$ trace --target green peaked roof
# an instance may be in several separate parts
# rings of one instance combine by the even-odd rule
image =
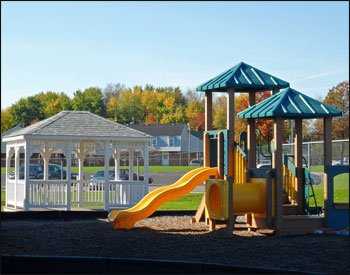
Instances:
[[[269,118],[278,116],[294,118],[296,117],[303,118],[315,118],[326,117],[343,116],[341,111],[316,100],[301,93],[291,88],[287,88],[282,90],[278,93],[251,107],[237,114],[237,118]]]
[[[200,85],[195,89],[198,91],[203,91],[212,90],[216,92],[227,92],[227,87],[233,87],[236,92],[262,91],[274,89],[280,89],[284,88],[289,87],[289,83],[269,74],[266,73],[243,62],[240,63],[212,79]]]

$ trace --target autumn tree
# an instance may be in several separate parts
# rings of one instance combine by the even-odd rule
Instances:
[[[204,113],[199,113],[196,117],[190,120],[190,123],[191,127],[195,128],[196,130],[198,129],[200,131],[204,131],[205,129],[205,113],[203,112]]]
[[[120,114],[119,109],[119,104],[118,100],[115,96],[111,96],[107,104],[107,118],[115,122],[118,122],[118,118]]]
[[[10,112],[10,107],[7,107],[5,110],[1,109],[1,134],[2,134],[8,130],[14,127],[15,126],[15,122]]]
[[[332,125],[333,127],[333,139],[344,139],[349,138],[349,81],[343,81],[330,89],[324,101],[324,103],[342,111],[342,117],[334,117]]]
[[[337,109],[342,111],[342,117],[334,117],[332,120],[332,139],[345,139],[349,138],[349,81],[343,81],[330,89],[327,95],[322,102]],[[317,119],[314,123],[314,130],[313,134],[314,140],[322,140],[324,136],[323,129],[323,119]]]
[[[117,83],[108,83],[104,89],[103,91],[104,95],[104,99],[106,104],[107,105],[111,97],[116,97],[114,98],[119,99],[120,93],[123,90],[127,88],[123,85],[125,84]]]

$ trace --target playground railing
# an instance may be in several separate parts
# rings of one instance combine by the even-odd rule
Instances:
[[[296,168],[294,164],[289,160],[287,156],[284,156],[283,161],[283,189],[289,197],[289,200],[293,203],[297,201],[296,186]]]
[[[235,161],[234,160],[235,165],[234,170],[234,175],[235,183],[242,184],[246,182],[246,178],[247,160],[246,155],[242,149],[237,145],[234,151],[234,155]]]

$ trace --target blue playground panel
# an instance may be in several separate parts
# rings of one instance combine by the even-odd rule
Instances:
[[[349,227],[349,209],[335,209],[334,206],[334,177],[340,174],[347,173],[349,173],[349,166],[327,166],[328,182],[327,186],[328,194],[328,198],[327,202],[328,212],[327,227],[330,228],[344,228]]]

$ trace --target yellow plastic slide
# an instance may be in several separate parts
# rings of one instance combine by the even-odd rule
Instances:
[[[186,174],[175,183],[169,186],[164,186],[153,191],[148,194],[136,205],[130,209],[122,210],[115,210],[110,212],[108,216],[109,221],[114,222],[114,229],[120,228],[129,229],[133,228],[134,224],[138,221],[148,217],[156,211],[160,206],[169,201],[183,196],[190,192],[198,185],[208,179],[211,174],[217,178],[218,174],[217,168],[202,167],[191,171]]]

